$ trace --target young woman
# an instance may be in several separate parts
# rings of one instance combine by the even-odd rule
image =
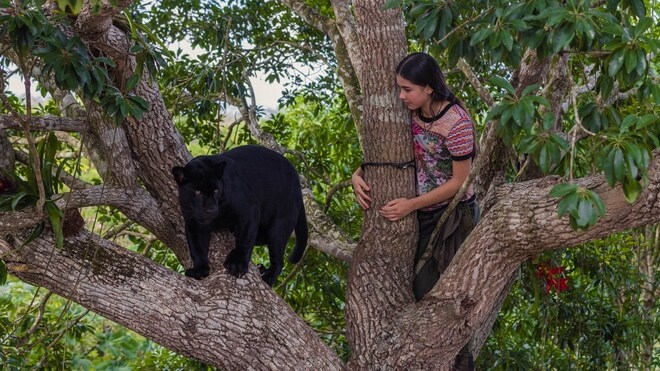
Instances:
[[[441,228],[430,250],[426,251],[433,231],[445,209],[459,190],[469,173],[476,153],[476,140],[475,127],[464,105],[447,86],[442,72],[436,60],[426,53],[414,53],[405,57],[396,68],[396,80],[400,90],[399,97],[412,113],[411,128],[413,136],[418,196],[410,199],[402,198],[391,200],[379,210],[379,214],[390,221],[396,221],[416,210],[419,224],[419,238],[414,261],[413,293],[418,301],[433,287],[448,265],[462,243],[479,219],[479,210],[472,187],[463,195],[459,204]],[[369,193],[370,189],[363,178],[363,168],[358,168],[352,176],[352,183],[359,205],[365,209],[369,208],[371,200]],[[465,348],[461,352],[459,359],[471,358]]]
[[[413,286],[416,299],[420,300],[433,286],[447,266],[463,240],[477,221],[479,212],[472,187],[464,194],[455,212],[456,216],[447,220],[444,227],[445,231],[434,245],[433,253],[423,267],[417,267],[431,236],[433,230],[445,208],[456,194],[469,174],[476,149],[474,125],[463,104],[448,87],[438,63],[430,55],[423,53],[414,53],[405,57],[396,68],[396,78],[400,91],[399,97],[412,113],[411,129],[413,135],[418,195],[410,199],[402,198],[391,200],[379,211],[380,215],[391,221],[396,221],[416,210],[419,221],[420,236],[415,259],[416,272]],[[370,204],[369,188],[363,178],[363,168],[357,168],[352,177],[352,184],[359,204],[366,210]]]

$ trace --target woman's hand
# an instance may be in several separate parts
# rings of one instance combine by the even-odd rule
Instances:
[[[404,198],[399,198],[391,201],[381,208],[379,213],[383,217],[391,221],[396,221],[404,217],[410,213],[415,210],[412,200]]]
[[[372,200],[368,194],[370,191],[370,187],[366,183],[363,178],[361,169],[357,169],[353,174],[351,178],[351,182],[359,205],[364,209],[368,209]]]

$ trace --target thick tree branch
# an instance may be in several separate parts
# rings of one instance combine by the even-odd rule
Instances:
[[[86,130],[86,125],[85,120],[53,116],[32,116],[32,122],[30,126],[30,130],[49,131],[57,131],[82,132]],[[11,115],[0,115],[0,130],[5,129],[21,129],[21,124]]]
[[[356,243],[351,240],[349,236],[338,227],[327,215],[314,198],[311,190],[305,179],[303,182],[303,200],[305,207],[310,233],[309,245],[331,256],[350,263],[356,246]]]
[[[573,231],[566,218],[559,218],[556,211],[558,199],[549,197],[549,192],[556,183],[556,179],[551,177],[520,183],[508,184],[497,190],[498,201],[463,244],[457,255],[434,288],[417,307],[405,309],[404,317],[414,316],[421,309],[430,320],[422,326],[414,325],[411,331],[419,331],[419,338],[430,339],[440,331],[456,333],[464,340],[459,344],[437,344],[430,346],[439,352],[456,353],[468,340],[475,328],[480,328],[495,308],[494,298],[506,289],[509,277],[513,275],[521,262],[544,251],[565,248],[590,241],[632,228],[660,222],[660,151],[655,151],[653,162],[649,170],[649,185],[633,204],[627,202],[620,187],[611,189],[602,175],[579,179],[576,183],[598,193],[607,207],[607,216],[587,231]]]
[[[255,269],[239,280],[223,272],[216,272],[203,281],[197,281],[167,269],[137,254],[84,231],[77,236],[67,240],[62,250],[54,249],[51,233],[46,233],[26,247],[16,251],[6,240],[0,238],[0,254],[7,254],[4,259],[10,272],[26,282],[44,287],[157,342],[179,353],[225,369],[281,369],[342,370],[342,362],[289,307],[286,303],[264,284]]]
[[[12,212],[4,212],[0,213],[0,232],[4,232],[31,228],[43,221],[46,216],[44,213],[36,213],[34,207],[29,207],[23,210]]]
[[[159,239],[169,246],[184,245],[188,244],[182,235],[177,232],[160,211],[158,204],[148,192],[140,188],[130,189],[101,185],[64,194],[56,203],[62,210],[75,208],[106,205],[116,208],[132,220],[149,230]]]
[[[178,191],[171,174],[172,167],[186,164],[191,157],[181,137],[173,125],[156,82],[149,78],[146,68],[140,81],[134,90],[135,94],[149,101],[149,110],[141,119],[127,118],[122,124],[120,133],[125,135],[129,157],[135,161],[136,172],[143,181],[146,188],[158,202],[158,206],[167,221],[165,228],[170,228],[172,232],[183,236],[183,226],[177,198]],[[131,43],[126,34],[112,25],[111,16],[130,2],[125,1],[118,4],[117,9],[105,11],[98,14],[85,14],[78,18],[77,26],[81,37],[112,58],[116,63],[115,75],[116,85],[121,87],[134,74],[135,58],[128,53]],[[187,261],[189,254],[186,243],[169,245],[181,261]]]
[[[95,7],[98,4],[89,0],[84,0],[82,9],[77,18],[76,22],[76,26],[78,33],[85,35],[87,40],[102,40],[112,25],[112,17],[119,14],[133,2],[133,0],[122,0],[114,1],[104,0],[100,1],[100,8]]]
[[[480,81],[469,64],[462,57],[458,61],[457,66],[466,77],[470,83],[477,92],[481,98],[487,105],[490,109],[495,106],[495,102],[492,96]]]

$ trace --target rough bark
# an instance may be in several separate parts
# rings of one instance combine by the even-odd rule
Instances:
[[[276,370],[292,369],[301,370],[339,370],[343,365],[334,352],[268,287],[263,283],[255,269],[239,280],[225,274],[213,275],[204,281],[197,281],[162,267],[139,255],[86,232],[67,240],[63,250],[55,249],[50,232],[26,247],[17,248],[0,238],[0,252],[10,271],[22,280],[48,289],[70,299],[103,316],[127,327],[174,351],[229,370],[265,369]]]
[[[365,171],[365,179],[372,189],[373,203],[365,215],[362,235],[354,255],[348,278],[347,305],[348,338],[353,354],[349,363],[349,369],[393,369],[402,347],[406,346],[396,314],[401,306],[412,301],[412,292],[410,288],[413,253],[416,240],[416,218],[411,215],[394,224],[378,216],[377,210],[391,199],[402,197],[411,198],[414,194],[414,173],[412,169],[400,170],[392,166],[368,166]],[[354,5],[359,27],[360,42],[362,55],[369,55],[371,63],[363,64],[361,84],[364,98],[363,152],[365,162],[380,162],[403,163],[412,160],[411,136],[409,128],[409,114],[398,100],[393,72],[398,62],[406,54],[406,41],[403,35],[403,21],[399,10],[381,11],[383,1],[355,1]],[[412,370],[415,364],[409,364]]]
[[[31,129],[36,130],[52,131],[56,130],[60,131],[83,132],[85,129],[85,120],[79,119],[73,119],[65,117],[51,116],[37,116],[32,118]],[[0,129],[21,129],[20,123],[11,115],[0,115]]]
[[[12,173],[14,169],[14,165],[15,157],[11,142],[9,140],[4,132],[0,131],[0,177],[4,173]]]

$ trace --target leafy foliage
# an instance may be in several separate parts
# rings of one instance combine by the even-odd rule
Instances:
[[[21,370],[27,367],[78,369],[130,369],[205,370],[210,368],[197,361],[186,359],[151,342],[134,333],[114,324],[99,316],[87,312],[81,307],[56,296],[52,296],[39,289],[10,278],[8,284],[0,289],[0,360],[6,370]]]
[[[657,319],[660,308],[657,302],[645,301],[645,285],[658,277],[657,270],[654,277],[648,277],[643,269],[643,256],[651,241],[640,239],[639,231],[631,231],[561,252],[548,253],[522,266],[519,277],[506,301],[490,338],[477,361],[485,368],[496,370],[508,370],[519,369],[538,370],[551,368],[578,369],[641,369],[660,365],[658,353],[653,350],[660,324]],[[544,293],[543,282],[536,278],[535,265],[544,260],[552,261],[555,265],[564,267],[569,286],[568,291]]]
[[[59,173],[62,169],[64,162],[56,167],[56,154],[59,147],[59,142],[54,133],[49,133],[43,140],[39,142],[38,148],[39,160],[41,164],[41,175],[46,198],[44,207],[52,228],[55,235],[57,246],[61,248],[63,243],[62,221],[64,217],[64,213],[59,209],[55,203],[56,199],[52,197],[64,186],[59,178]],[[27,180],[11,173],[13,182],[16,186],[17,190],[13,193],[0,195],[0,211],[20,210],[30,205],[35,205],[39,197],[39,181],[34,171],[34,166],[24,170]],[[24,243],[28,243],[40,235],[44,228],[43,223],[36,226],[31,235]]]
[[[29,2],[23,5],[4,4],[11,12],[0,13],[0,38],[7,37],[19,54],[20,68],[27,73],[28,66],[27,59],[30,55],[41,58],[44,73],[53,75],[54,80],[58,87],[66,91],[78,91],[83,98],[101,101],[101,105],[118,125],[127,117],[141,118],[148,109],[147,100],[130,93],[139,79],[139,75],[127,83],[126,89],[122,91],[109,84],[108,73],[109,69],[116,66],[113,61],[104,57],[92,58],[86,45],[77,37],[69,37],[61,28],[70,27],[65,18],[56,17],[54,20],[62,23],[54,23],[48,20],[43,12],[30,7],[36,5]],[[138,60],[138,71],[141,71],[146,62],[151,72],[155,70],[154,64],[165,62],[162,58],[153,57],[153,53],[140,53]],[[135,45],[134,52],[146,49]],[[139,36],[134,32],[135,38]]]
[[[563,217],[567,212],[570,216],[570,222],[573,228],[585,230],[596,223],[599,217],[605,217],[605,207],[599,196],[593,191],[571,184],[564,183],[554,187],[550,193],[550,196],[560,198],[558,209],[559,217]]]
[[[575,168],[591,167],[589,163],[573,165],[576,154],[586,150],[596,158],[594,171],[603,171],[611,187],[621,183],[627,199],[632,203],[641,192],[652,149],[660,147],[657,108],[660,96],[657,78],[657,69],[653,72],[650,58],[657,55],[660,43],[652,28],[653,18],[643,1],[609,1],[596,4],[588,0],[570,0],[566,2],[539,0],[524,2],[497,1],[486,7],[467,2],[450,2],[391,0],[386,3],[385,9],[400,7],[411,24],[411,31],[419,40],[420,46],[446,58],[448,67],[455,64],[462,57],[477,68],[484,69],[498,100],[496,106],[489,110],[486,121],[495,120],[498,133],[507,145],[511,145],[520,156],[529,156],[544,174],[559,174],[571,180]],[[539,59],[548,58],[555,60],[562,54],[576,55],[569,59],[569,69],[583,75],[570,84],[586,84],[589,92],[577,97],[581,102],[577,115],[572,112],[570,96],[562,115],[563,132],[556,127],[557,118],[550,108],[548,87],[537,84],[513,86],[508,72],[519,67],[525,50],[533,50]],[[592,209],[599,206],[594,197],[567,197],[573,204],[565,210]],[[595,210],[579,222],[571,215],[571,224],[577,228],[586,228],[594,222]],[[624,105],[605,104],[625,90],[635,93]],[[571,132],[589,130],[589,138],[569,144]],[[643,105],[647,111],[628,110],[635,105]],[[595,77],[584,76],[586,71],[591,71]],[[483,67],[484,61],[494,67]],[[586,83],[591,77],[596,83]]]

